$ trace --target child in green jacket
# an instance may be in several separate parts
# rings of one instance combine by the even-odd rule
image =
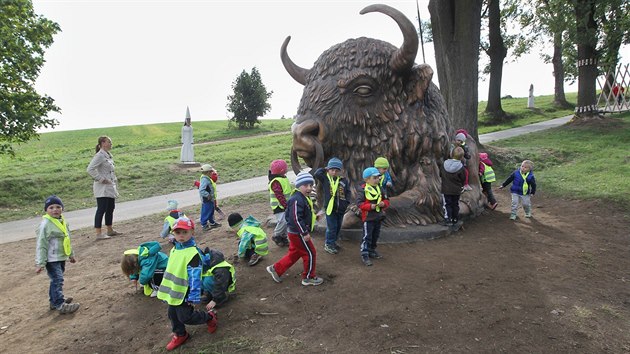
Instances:
[[[144,295],[156,298],[157,292],[162,281],[164,273],[168,263],[168,256],[161,252],[161,245],[155,241],[150,241],[141,244],[137,249],[132,249],[125,251],[121,263],[122,272],[133,282],[135,286],[139,283],[144,287]]]
[[[247,259],[249,266],[253,266],[259,262],[262,258],[268,254],[268,247],[267,236],[265,232],[260,226],[260,222],[251,215],[244,220],[239,213],[233,213],[228,216],[228,223],[231,229],[236,232],[240,240],[239,244],[238,257]]]

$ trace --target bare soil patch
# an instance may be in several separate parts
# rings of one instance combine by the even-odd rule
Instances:
[[[407,244],[381,244],[378,250],[385,256],[370,268],[360,263],[358,242],[342,241],[343,251],[334,257],[323,251],[323,235],[317,235],[317,273],[326,280],[320,287],[303,287],[300,283],[301,261],[294,266],[281,284],[275,284],[264,268],[281,257],[285,251],[272,244],[270,255],[253,268],[242,262],[237,265],[237,295],[219,310],[219,330],[211,336],[203,326],[189,326],[192,337],[181,349],[185,352],[339,352],[343,353],[482,352],[615,352],[630,352],[630,278],[629,213],[604,203],[552,199],[540,194],[533,199],[534,218],[509,221],[509,193],[496,191],[501,206],[465,224],[463,230],[453,236],[437,240]],[[162,216],[154,216],[116,225],[125,235],[104,241],[95,241],[90,229],[73,232],[73,244],[79,261],[66,267],[64,293],[81,303],[81,309],[73,315],[61,315],[48,309],[48,277],[44,274],[34,275],[34,239],[0,246],[2,309],[0,313],[0,351],[9,353],[164,352],[171,333],[165,304],[136,292],[120,271],[119,261],[123,251],[145,241],[158,239]],[[222,250],[228,257],[236,252],[236,238],[224,228],[197,234],[198,244]],[[262,202],[243,206],[239,211],[264,220],[269,212],[267,204]]]

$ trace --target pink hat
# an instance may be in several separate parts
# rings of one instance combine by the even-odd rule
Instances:
[[[488,159],[488,154],[484,152],[480,152],[482,153],[479,153],[479,158],[482,159]]]
[[[288,167],[286,161],[282,160],[275,160],[271,162],[270,166],[270,170],[272,174],[277,175],[283,175],[287,173]]]

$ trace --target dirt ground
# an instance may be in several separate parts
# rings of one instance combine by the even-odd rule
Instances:
[[[323,252],[323,235],[317,235],[317,273],[326,280],[320,287],[303,287],[300,282],[301,261],[292,268],[281,284],[274,283],[264,268],[281,257],[285,251],[271,244],[270,255],[254,267],[237,264],[237,294],[219,311],[219,330],[209,335],[203,326],[188,326],[192,336],[182,348],[183,352],[344,353],[489,352],[530,353],[555,352],[587,353],[606,352],[617,353],[630,352],[630,278],[629,213],[603,203],[552,199],[539,192],[533,200],[534,218],[509,221],[509,192],[498,192],[500,207],[466,223],[463,230],[447,238],[408,244],[383,244],[378,247],[384,258],[365,268],[360,261],[357,242],[342,241],[343,252],[335,256]],[[66,265],[64,293],[81,303],[81,309],[73,315],[62,315],[48,309],[48,279],[45,273],[35,275],[33,263],[35,239],[0,246],[2,308],[0,312],[0,351],[10,353],[164,352],[171,333],[165,304],[136,292],[120,271],[119,261],[123,251],[145,241],[158,239],[162,216],[154,216],[116,225],[125,235],[104,241],[95,241],[90,230],[74,231],[73,242],[79,263]],[[225,227],[197,235],[199,245],[221,249],[228,257],[236,252],[237,242]],[[263,202],[240,209],[262,220],[267,216],[268,205]]]

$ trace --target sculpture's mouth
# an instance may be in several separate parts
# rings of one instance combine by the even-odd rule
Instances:
[[[322,126],[315,120],[310,119],[300,123],[294,123],[292,127],[293,135],[293,144],[291,154],[291,163],[293,171],[297,173],[301,170],[301,166],[299,162],[298,157],[303,159],[307,165],[313,169],[316,169],[323,166],[324,158],[323,148],[321,142],[324,136],[324,131]]]

